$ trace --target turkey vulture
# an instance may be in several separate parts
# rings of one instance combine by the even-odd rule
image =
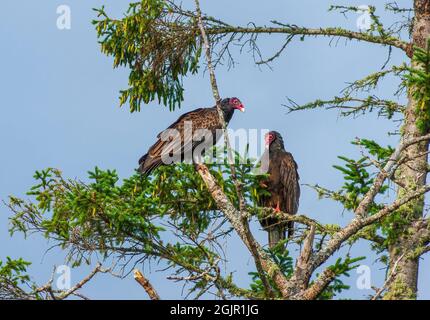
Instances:
[[[201,151],[201,147],[205,147],[205,151],[209,147],[215,145],[220,135],[216,135],[216,131],[222,128],[216,106],[209,108],[199,108],[184,114],[175,122],[157,136],[158,140],[155,144],[151,146],[146,154],[140,158],[138,171],[145,176],[149,175],[153,170],[161,165],[166,164],[165,157],[175,154],[179,161],[184,161],[187,155],[194,155],[194,151],[198,146]],[[226,125],[231,119],[236,108],[244,113],[245,109],[241,101],[237,97],[223,99],[220,103]],[[196,139],[196,135],[200,130],[210,134],[211,136],[203,136]],[[174,137],[170,136],[170,140],[162,136],[169,131],[178,134]],[[177,129],[170,131],[167,129]],[[205,131],[198,129],[207,129]]]
[[[266,154],[263,155],[262,159],[269,159],[268,172],[269,176],[261,184],[271,195],[261,195],[259,205],[263,207],[270,207],[275,209],[275,211],[280,211],[291,214],[296,214],[298,210],[300,193],[299,178],[297,170],[297,165],[291,153],[287,152],[284,147],[284,143],[281,134],[275,131],[271,131],[265,136]],[[285,231],[287,227],[289,239],[293,234],[294,228],[293,222],[284,223],[275,218],[271,217],[269,218],[261,218],[260,222],[263,228],[268,232],[269,240],[269,247],[273,247],[280,241],[285,239]]]

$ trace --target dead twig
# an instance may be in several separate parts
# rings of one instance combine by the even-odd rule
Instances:
[[[406,254],[402,254],[396,261],[389,275],[381,288],[377,290],[376,294],[370,299],[373,300],[377,300],[381,295],[388,287],[394,278],[397,273],[397,268],[398,264],[404,256]]]
[[[160,297],[152,285],[147,278],[145,278],[141,272],[137,269],[135,269],[133,270],[134,278],[144,289],[152,301],[153,300],[160,300]]]

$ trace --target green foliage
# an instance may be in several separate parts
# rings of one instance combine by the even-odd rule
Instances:
[[[279,270],[288,278],[290,278],[293,272],[293,258],[289,254],[289,252],[286,248],[286,244],[289,240],[283,240],[278,243],[275,247],[264,250],[276,263],[279,267]],[[265,297],[265,289],[262,281],[260,275],[256,272],[250,272],[249,275],[253,278],[250,287],[251,291],[258,297]],[[277,289],[276,285],[272,279],[268,276],[269,283],[274,290],[276,297],[282,297],[281,292]]]
[[[356,209],[361,199],[360,196],[365,194],[369,189],[373,182],[373,179],[370,178],[370,175],[366,169],[368,165],[365,158],[361,158],[357,160],[348,158],[343,156],[338,156],[339,159],[345,162],[344,166],[336,165],[332,166],[343,173],[345,182],[342,188],[345,193],[345,195],[343,203],[346,209],[351,210]]]
[[[338,294],[345,290],[351,289],[350,288],[350,286],[345,284],[341,280],[336,278],[326,287],[320,295],[319,294],[318,300],[331,300]]]
[[[335,264],[329,267],[330,270],[334,272],[336,276],[334,280],[330,283],[318,297],[319,300],[330,300],[334,298],[337,294],[344,290],[348,290],[350,287],[349,285],[345,285],[338,277],[343,276],[350,277],[349,271],[350,271],[360,266],[354,263],[358,262],[366,258],[364,257],[351,258],[348,254],[345,259],[339,258],[336,260]]]
[[[377,171],[385,165],[392,154],[394,150],[391,146],[383,147],[373,140],[363,139],[358,139],[352,142],[352,144],[362,147],[373,157],[372,162],[369,157],[363,156],[357,160],[342,156],[338,156],[345,164],[332,166],[343,174],[344,183],[339,191],[332,191],[319,186],[318,185],[313,187],[318,193],[320,197],[329,198],[341,203],[345,209],[353,211],[357,208],[363,197],[369,190],[373,183]],[[406,223],[405,215],[398,210],[381,221],[366,227],[349,239],[350,245],[361,238],[373,240],[372,247],[376,252],[381,253],[385,249],[388,242],[398,238],[398,233],[394,231],[393,225],[400,226]],[[375,201],[369,207],[369,214],[373,214],[380,210],[385,204],[380,204]],[[379,194],[386,194],[389,186],[386,184],[380,188]],[[372,170],[372,166],[377,162],[378,170]],[[408,206],[406,205],[402,207],[403,211]]]
[[[196,242],[208,232],[209,226],[221,216],[203,181],[192,165],[182,163],[171,166],[163,166],[154,171],[151,177],[143,178],[139,173],[125,179],[121,182],[115,170],[102,170],[96,167],[93,171],[88,172],[88,182],[64,179],[60,171],[51,168],[37,172],[34,176],[36,182],[27,194],[33,198],[35,202],[29,202],[10,196],[9,206],[15,214],[11,219],[11,233],[17,232],[42,231],[47,238],[55,239],[60,246],[67,247],[71,244],[75,245],[73,261],[77,266],[83,261],[88,262],[88,254],[96,250],[108,255],[124,247],[131,246],[135,252],[151,258],[157,257],[169,260],[174,265],[198,263],[194,260],[205,261],[210,254],[204,246],[198,248],[184,247],[182,242],[169,242],[172,238],[166,235],[166,231],[174,231],[175,235],[179,235]],[[229,165],[226,158],[223,162],[210,164],[209,168],[228,198],[234,203],[239,204]],[[243,165],[238,162],[235,166],[237,177],[244,182],[243,189],[245,197],[250,201],[255,198],[259,178],[251,173],[255,160],[246,160]],[[236,160],[240,160],[237,153]]]
[[[344,275],[349,277],[349,271],[350,271],[358,267],[358,265],[353,264],[364,259],[366,258],[364,257],[351,258],[349,255],[346,255],[345,259],[339,258],[336,260],[335,264],[329,267],[329,269],[335,273],[337,275]]]
[[[430,39],[427,40],[427,48],[425,49],[415,46],[412,61],[412,67],[408,67],[409,73],[405,75],[405,80],[410,91],[417,105],[415,110],[417,117],[416,125],[423,134],[428,132],[430,128]]]
[[[183,16],[176,16],[165,0],[143,0],[131,4],[125,16],[121,19],[113,19],[108,16],[103,7],[95,10],[99,19],[93,21],[100,41],[102,52],[114,58],[114,67],[123,66],[130,68],[129,81],[129,88],[121,91],[120,106],[129,102],[131,112],[139,111],[142,103],[146,104],[156,99],[173,110],[176,106],[180,106],[183,96],[182,77],[189,73],[197,73],[201,49],[197,39],[197,30],[194,26],[194,21]]]
[[[30,280],[29,276],[26,273],[27,267],[32,263],[25,261],[21,258],[14,260],[7,256],[6,262],[0,261],[0,287],[2,283],[6,281],[13,284],[15,286],[26,283]]]
[[[369,172],[369,169],[372,164],[368,157],[362,157],[357,160],[342,156],[337,157],[344,162],[344,165],[334,165],[333,167],[341,172],[344,177],[344,184],[339,192],[335,193],[331,193],[331,197],[343,204],[346,209],[351,210],[355,210],[358,206],[362,198],[369,190],[374,180],[374,173]],[[364,147],[370,154],[376,158],[380,165],[384,165],[394,150],[389,146],[385,148],[380,146],[374,140],[360,139],[351,143],[357,145]],[[375,205],[370,208],[371,213],[378,210],[379,206]],[[379,192],[382,194],[387,190],[388,186],[384,185]],[[324,195],[324,189],[320,189],[320,195]]]
[[[374,141],[373,140],[363,139],[359,139],[357,140],[352,142],[352,144],[360,146],[363,146],[372,156],[376,157],[376,161],[377,159],[383,167],[385,165],[391,155],[393,154],[394,150],[395,149],[390,146],[384,147],[382,147]]]
[[[35,231],[43,233],[57,245],[69,250],[68,257],[74,266],[90,262],[92,253],[99,252],[104,257],[112,256],[152,260],[164,260],[177,277],[199,274],[206,274],[191,281],[195,284],[190,290],[198,296],[212,285],[214,267],[220,259],[220,253],[215,250],[218,237],[227,237],[231,229],[217,208],[203,181],[192,165],[183,163],[157,168],[147,179],[137,173],[121,181],[115,170],[102,170],[98,168],[88,172],[87,181],[65,179],[59,170],[50,168],[35,172],[35,184],[28,193],[32,200],[26,201],[10,196],[9,206],[15,214],[10,218],[12,235],[15,232],[31,233]],[[246,200],[252,203],[257,201],[260,177],[252,173],[256,160],[242,158],[235,152],[235,167],[237,177],[244,182],[243,189]],[[238,206],[238,200],[234,184],[226,157],[221,161],[207,165],[209,169],[228,198]],[[251,294],[246,290],[241,290],[226,280],[223,284],[241,296]],[[284,266],[286,258],[279,255],[276,261]]]

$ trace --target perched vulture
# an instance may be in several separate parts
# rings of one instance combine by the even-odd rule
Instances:
[[[287,152],[284,147],[284,143],[280,133],[271,130],[265,137],[266,153],[261,159],[269,159],[268,170],[269,177],[261,184],[271,195],[261,195],[259,205],[263,207],[270,207],[275,209],[275,211],[280,211],[291,214],[296,214],[298,210],[300,193],[299,178],[297,170],[297,165],[291,153]],[[275,218],[261,218],[260,222],[262,226],[268,233],[269,243],[269,247],[273,247],[280,241],[285,239],[286,228],[288,228],[288,235],[289,239],[293,235],[294,227],[293,222],[283,223]]]
[[[216,106],[208,108],[200,108],[184,114],[175,122],[157,136],[158,140],[151,146],[146,154],[140,158],[138,171],[145,176],[149,175],[151,171],[163,164],[169,164],[162,160],[170,155],[174,154],[180,157],[179,161],[183,161],[189,153],[192,155],[197,146],[201,151],[204,146],[206,151],[208,147],[215,145],[220,136],[216,134],[217,130],[222,128]],[[221,101],[221,109],[223,113],[225,122],[228,124],[232,117],[236,108],[244,113],[245,108],[238,98],[226,98]],[[169,129],[176,129],[177,136],[170,139],[163,138],[163,134],[169,132]],[[205,133],[211,133],[211,137],[201,136],[200,140],[195,138],[200,129],[207,129]]]

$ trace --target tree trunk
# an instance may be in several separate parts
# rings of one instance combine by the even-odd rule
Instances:
[[[388,247],[389,255],[389,273],[394,275],[386,293],[383,299],[415,299],[417,295],[418,272],[419,264],[419,257],[410,258],[410,255],[417,245],[417,238],[413,236],[418,233],[419,224],[414,223],[414,220],[421,218],[423,215],[424,203],[424,195],[416,200],[410,202],[399,209],[392,224],[392,229],[393,233],[390,238],[391,240]],[[418,187],[425,185],[427,172],[427,153],[429,145],[427,141],[413,145],[405,150],[404,155],[410,160],[404,165],[399,168],[397,175],[398,180],[405,184],[406,189],[412,190]],[[412,37],[412,45],[426,48],[428,39],[430,35],[430,0],[414,0],[415,16]],[[417,107],[417,103],[412,97],[410,87],[408,94],[409,101],[405,113],[404,124],[402,130],[402,135],[406,139],[423,135],[426,132],[420,132],[416,125],[417,116],[415,111]],[[397,196],[400,197],[405,193],[404,189],[400,188]],[[397,262],[396,270],[392,270],[396,263]]]

